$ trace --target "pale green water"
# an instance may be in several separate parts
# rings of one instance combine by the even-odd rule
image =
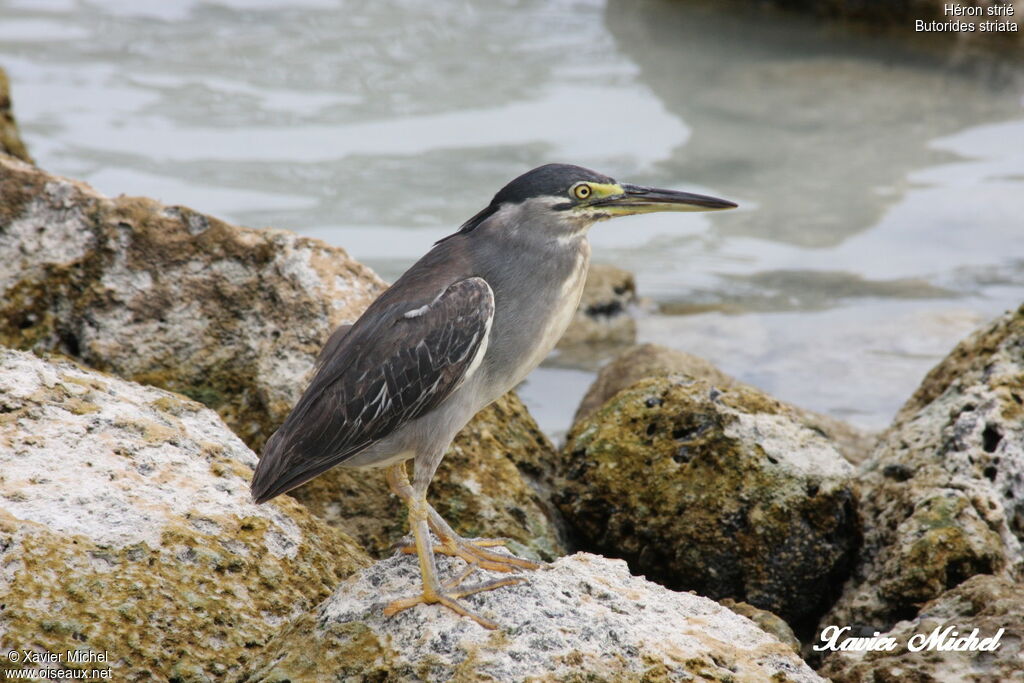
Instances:
[[[1019,63],[966,61],[844,33],[785,16],[748,15],[681,2],[615,0],[601,2],[350,2],[262,0],[191,2],[0,0],[0,62],[12,76],[16,111],[32,153],[44,168],[88,181],[107,194],[141,194],[195,207],[249,225],[288,228],[341,245],[390,279],[484,204],[505,181],[549,160],[582,164],[633,182],[707,192],[740,201],[741,210],[713,215],[653,215],[600,224],[592,233],[595,257],[636,271],[642,294],[660,303],[662,312],[642,317],[639,336],[707,356],[728,372],[793,402],[873,428],[882,427],[930,367],[976,324],[1024,300],[1024,69]],[[591,370],[557,367],[557,360],[527,380],[522,392],[549,433],[563,432]]]

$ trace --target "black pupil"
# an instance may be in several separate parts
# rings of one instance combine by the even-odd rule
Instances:
[[[577,193],[581,196],[584,197],[588,195],[590,191],[588,187],[584,186],[582,186],[578,189]]]

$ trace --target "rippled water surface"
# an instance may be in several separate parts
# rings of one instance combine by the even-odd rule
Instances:
[[[43,168],[86,180],[108,194],[140,194],[194,207],[247,225],[287,228],[340,245],[390,279],[482,206],[507,179],[549,160],[580,163],[632,182],[702,191],[740,201],[741,210],[713,215],[651,215],[599,224],[592,233],[595,258],[634,270],[641,293],[659,306],[640,319],[639,336],[708,357],[723,369],[784,399],[872,428],[882,428],[928,369],[974,326],[1024,299],[1024,68],[1008,60],[979,60],[815,25],[786,15],[746,14],[720,6],[651,0],[472,2],[222,0],[218,2],[0,0],[0,62],[12,77],[15,105],[29,149]],[[597,362],[560,358],[537,371],[523,386],[524,396],[550,434],[563,433]]]

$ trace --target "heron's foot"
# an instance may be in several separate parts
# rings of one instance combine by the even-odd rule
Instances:
[[[462,559],[470,565],[483,569],[501,572],[512,572],[520,570],[534,570],[541,567],[539,563],[509,555],[494,552],[486,549],[492,547],[504,547],[508,541],[501,539],[466,539],[456,534],[448,535],[439,534],[440,542],[433,545],[433,552]],[[417,554],[415,543],[405,543],[398,548],[406,554]]]
[[[420,604],[440,604],[458,614],[472,619],[485,628],[493,630],[498,628],[497,624],[475,613],[462,604],[459,599],[474,594],[520,583],[527,579],[517,576],[501,578],[462,588],[456,586],[472,572],[468,571],[442,587],[434,588],[426,584],[421,595],[408,598],[399,599],[392,602],[385,607],[383,612],[385,616],[392,616],[397,613]]]

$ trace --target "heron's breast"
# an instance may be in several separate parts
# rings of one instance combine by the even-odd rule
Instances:
[[[559,268],[524,276],[517,284],[521,291],[496,305],[495,320],[488,351],[490,366],[506,385],[502,392],[514,386],[542,362],[555,346],[569,325],[578,307],[584,287],[589,264],[589,246],[578,250],[567,263]],[[509,304],[507,309],[500,310],[501,303]]]

